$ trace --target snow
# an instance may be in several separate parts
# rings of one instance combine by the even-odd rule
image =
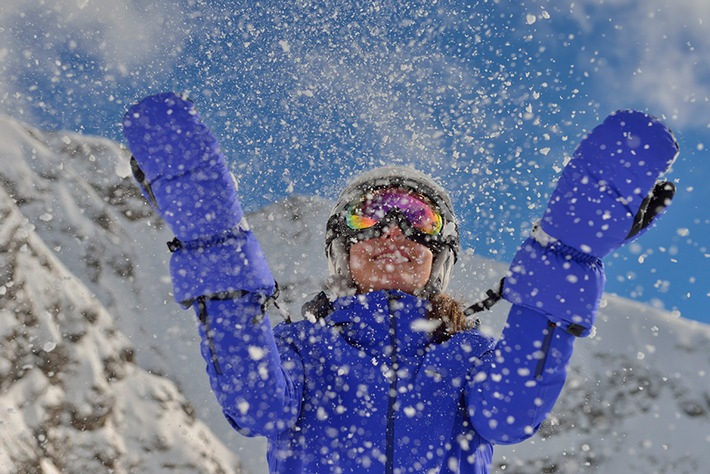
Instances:
[[[165,242],[173,238],[146,205],[128,176],[128,152],[110,140],[70,133],[45,133],[6,117],[0,117],[1,160],[0,177],[0,276],[0,472],[12,472],[27,464],[45,472],[239,472],[239,462],[252,473],[265,472],[264,440],[239,437],[224,420],[207,383],[193,314],[182,310],[171,299]],[[494,472],[701,472],[710,461],[710,379],[710,327],[661,310],[606,294],[595,336],[577,341],[568,383],[554,412],[539,434],[523,444],[496,448]],[[325,199],[295,195],[246,216],[263,247],[281,289],[280,304],[299,320],[301,304],[319,292],[327,273],[322,239],[330,204]],[[505,265],[480,258],[471,250],[464,251],[453,273],[451,293],[469,303],[478,302],[506,271]],[[483,331],[495,335],[501,331],[509,305],[503,301],[481,316]]]
[[[551,463],[543,459],[559,457],[558,453],[566,453],[577,463],[579,456],[588,458],[589,467],[600,468],[607,472],[701,472],[703,454],[708,450],[707,428],[710,414],[707,398],[710,382],[704,368],[710,361],[710,331],[707,325],[674,318],[670,314],[633,302],[608,295],[607,305],[600,313],[597,336],[577,342],[571,372],[564,392],[556,407],[553,422],[528,444],[497,449],[498,456],[512,455],[535,459],[541,465]],[[568,465],[561,472],[579,472]],[[579,468],[583,473],[583,462]]]
[[[80,183],[73,167],[66,166],[65,156],[44,146],[17,124],[0,127],[10,150],[29,151],[28,161],[38,165],[40,173],[13,177],[12,173],[29,172],[24,155],[4,156],[3,187],[0,191],[0,206],[3,224],[0,233],[0,272],[3,276],[4,295],[1,310],[0,345],[0,410],[3,428],[0,432],[0,472],[38,472],[40,465],[43,472],[164,472],[168,468],[174,472],[240,472],[239,461],[193,413],[191,406],[172,380],[150,373],[134,363],[135,350],[126,336],[115,324],[115,319],[82,279],[99,283],[100,269],[94,268],[87,274],[86,267],[76,276],[46,244],[26,217],[24,211],[50,232],[71,258],[75,258],[74,248],[97,248],[88,241],[102,226],[90,220],[92,201],[84,200],[86,207],[77,205],[71,191],[91,192],[99,205],[105,204],[85,182]],[[36,211],[43,211],[54,195],[60,197],[53,210],[56,220],[39,219]],[[44,180],[45,187],[33,185],[18,192],[17,183],[25,183],[34,179]],[[90,267],[104,265],[101,254],[81,263]],[[54,165],[67,173],[61,176],[47,172]],[[72,239],[61,233],[72,228]],[[24,203],[22,212],[17,203]]]

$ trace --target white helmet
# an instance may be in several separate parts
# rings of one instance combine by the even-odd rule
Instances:
[[[430,297],[445,290],[459,250],[458,221],[454,213],[452,203],[446,191],[427,175],[410,167],[400,166],[386,166],[371,170],[357,177],[344,189],[332,210],[327,225],[325,247],[326,255],[328,260],[330,277],[329,289],[337,296],[355,293],[356,289],[350,273],[349,262],[349,249],[353,243],[373,235],[372,230],[366,234],[349,229],[345,223],[346,215],[355,201],[359,200],[365,193],[381,188],[397,187],[412,191],[425,197],[435,206],[443,221],[441,231],[435,235],[423,234],[409,227],[403,229],[408,237],[428,247],[434,255],[431,274],[421,296]],[[374,232],[381,231],[380,226],[373,226]]]

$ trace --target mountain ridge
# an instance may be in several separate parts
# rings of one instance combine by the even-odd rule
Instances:
[[[143,377],[153,376],[183,393],[195,423],[203,423],[216,435],[214,447],[229,460],[223,469],[235,469],[237,456],[244,469],[256,473],[265,472],[264,441],[237,436],[225,420],[209,389],[192,312],[182,310],[172,300],[168,271],[169,252],[164,244],[173,237],[146,204],[130,178],[129,153],[113,141],[66,132],[44,133],[6,117],[0,117],[0,141],[4,144],[0,182],[6,192],[0,212],[3,219],[3,253],[16,259],[22,253],[5,228],[6,215],[25,223],[20,227],[47,251],[44,261],[56,261],[66,268],[65,276],[81,284],[64,296],[71,299],[74,292],[84,293],[111,330],[124,335],[120,347],[130,347],[130,354],[118,349],[114,358]],[[494,472],[697,472],[710,462],[710,383],[706,369],[710,364],[710,327],[612,295],[605,295],[595,336],[577,341],[567,384],[552,415],[539,434],[524,444],[496,447]],[[248,214],[248,219],[260,242],[282,291],[280,301],[296,320],[300,318],[300,305],[319,291],[328,273],[323,248],[323,231],[331,203],[321,198],[297,195]],[[465,250],[455,269],[450,292],[468,303],[476,301],[505,274],[506,265],[476,257],[472,250]],[[5,321],[1,334],[9,341],[7,334],[16,329],[9,322],[29,298],[7,297],[12,294],[12,279],[0,286],[0,297],[16,306],[2,307]],[[502,329],[509,305],[503,301],[481,316],[483,330],[495,336]],[[0,371],[0,403],[17,403],[17,395],[10,389],[27,377]],[[112,387],[84,407],[89,414],[105,405],[104,398],[114,390],[113,408],[132,398]],[[49,407],[57,396],[55,389],[36,399]],[[19,364],[9,355],[0,356],[0,368]],[[25,420],[36,408],[12,406]],[[23,431],[29,424],[14,419]],[[12,451],[25,449],[12,443]],[[273,323],[281,319],[272,311]]]

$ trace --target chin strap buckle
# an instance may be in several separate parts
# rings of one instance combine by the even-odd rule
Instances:
[[[503,277],[496,286],[486,291],[487,298],[470,306],[464,310],[464,315],[468,317],[479,312],[489,310],[502,298],[504,279]]]

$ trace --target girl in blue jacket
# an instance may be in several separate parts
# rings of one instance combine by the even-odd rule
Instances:
[[[268,437],[268,466],[273,473],[488,473],[495,444],[517,443],[533,435],[551,410],[563,386],[575,338],[590,334],[605,282],[601,258],[642,233],[673,198],[673,185],[656,181],[678,155],[673,133],[653,117],[629,110],[614,113],[584,139],[563,172],[542,219],[518,251],[500,291],[513,304],[502,336],[497,341],[481,334],[466,318],[459,304],[444,294],[459,248],[459,226],[447,193],[428,176],[406,167],[379,168],[356,178],[342,193],[327,224],[326,249],[331,276],[329,290],[305,306],[306,320],[271,325],[265,308],[275,294],[275,284],[259,246],[244,219],[232,177],[214,136],[201,121],[192,102],[173,93],[150,96],[132,107],[124,118],[124,132],[133,155],[133,171],[147,199],[175,233],[170,267],[177,301],[196,310],[210,383],[231,425],[245,435]]]

